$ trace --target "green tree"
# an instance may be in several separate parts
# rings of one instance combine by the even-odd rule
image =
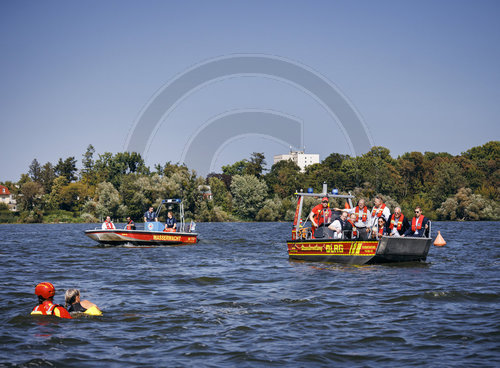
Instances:
[[[245,159],[241,160],[234,163],[235,164],[222,166],[222,167],[223,174],[234,176],[235,175],[243,175],[245,172],[246,168],[248,165],[248,161]]]
[[[28,173],[31,179],[36,182],[40,182],[41,175],[42,169],[41,165],[39,163],[35,157],[30,165]]]
[[[63,176],[68,180],[66,181],[71,182],[77,179],[76,174],[78,170],[77,171],[76,164],[77,160],[73,157],[69,157],[63,161],[61,157],[59,160],[56,166],[55,167],[55,172],[57,176]]]
[[[217,206],[227,212],[231,212],[232,197],[230,193],[227,189],[225,184],[219,179],[215,177],[210,177],[208,180],[211,189],[214,206]]]
[[[244,170],[244,174],[249,175],[253,175],[257,177],[258,178],[260,178],[264,170],[266,163],[264,154],[262,153],[253,152],[250,159],[247,163]]]
[[[30,211],[34,210],[41,209],[42,203],[43,188],[40,183],[31,181],[25,183],[21,186],[19,195],[17,197],[17,201],[20,211]]]
[[[112,217],[117,214],[118,208],[121,202],[120,198],[119,193],[116,189],[111,183],[107,182],[103,182],[98,184],[96,191],[97,200],[96,213],[101,218],[108,216],[108,215]]]
[[[258,212],[263,206],[267,191],[267,186],[265,183],[254,176],[248,175],[234,175],[231,185],[231,192],[233,196],[233,204],[234,212],[240,217],[244,219],[254,220]]]

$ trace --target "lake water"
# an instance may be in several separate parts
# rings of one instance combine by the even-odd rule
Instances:
[[[500,366],[500,244],[496,229],[500,223],[469,223],[434,222],[433,237],[439,229],[448,244],[442,248],[431,246],[426,263],[360,266],[289,261],[285,240],[290,237],[291,223],[200,223],[197,229],[202,240],[195,246],[144,248],[100,248],[82,232],[95,226],[86,224],[22,225],[0,225],[0,269],[2,273],[0,293],[1,318],[0,347],[0,366],[129,367],[189,366],[224,367],[340,366],[349,367],[443,367]],[[29,316],[37,302],[33,287],[40,281],[51,281],[57,289],[55,301],[63,304],[65,288],[79,288],[83,298],[95,302],[104,312],[103,317],[87,317],[71,320]]]

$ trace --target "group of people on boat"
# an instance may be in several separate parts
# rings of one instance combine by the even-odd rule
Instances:
[[[59,304],[55,304],[53,300],[55,295],[55,288],[53,284],[49,282],[42,282],[35,286],[35,293],[38,297],[38,305],[33,308],[31,315],[50,315],[62,318],[70,319],[79,313],[97,316],[102,315],[102,311],[97,306],[97,305],[87,300],[81,300],[80,295],[80,291],[77,289],[68,289],[65,294],[65,307]]]
[[[177,231],[177,220],[173,215],[172,211],[168,211],[165,226],[163,232],[173,232]],[[153,222],[158,222],[158,218],[157,218],[153,207],[150,207],[144,214],[144,223]],[[110,216],[107,216],[106,219],[101,226],[103,230],[111,230],[116,228],[111,220]],[[127,222],[125,228],[127,230],[136,230],[136,226],[134,222],[131,217],[127,217]]]
[[[400,207],[395,207],[393,214],[384,202],[381,197],[377,196],[374,200],[374,205],[371,211],[368,210],[364,199],[360,199],[355,208],[336,208],[330,209],[329,204],[329,200],[326,196],[322,198],[321,203],[312,208],[308,218],[311,222],[312,226],[311,230],[312,238],[321,238],[328,237],[336,239],[357,239],[361,240],[378,239],[383,236],[410,237],[426,237],[426,231],[429,227],[429,220],[423,215],[421,207],[417,206],[415,209],[415,214],[410,223],[403,213]],[[341,212],[340,217],[333,212]]]

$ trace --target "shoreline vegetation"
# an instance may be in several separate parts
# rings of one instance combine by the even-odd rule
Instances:
[[[56,165],[49,162],[42,165],[35,158],[17,182],[6,181],[0,183],[8,188],[17,203],[18,211],[10,211],[8,205],[0,202],[0,223],[98,223],[109,214],[116,222],[123,222],[128,215],[137,222],[142,222],[143,214],[152,204],[156,209],[163,198],[183,198],[186,219],[201,222],[255,222],[292,221],[295,210],[295,191],[311,188],[316,192],[322,192],[322,184],[326,182],[329,189],[338,188],[340,193],[351,192],[357,199],[364,198],[369,206],[373,206],[373,198],[379,194],[392,211],[398,205],[407,217],[411,219],[414,207],[419,205],[430,220],[455,221],[500,221],[500,141],[491,141],[455,156],[447,153],[412,152],[393,158],[386,147],[374,147],[364,155],[353,157],[333,152],[321,162],[307,167],[303,173],[293,161],[280,161],[267,170],[264,154],[254,152],[251,157],[222,167],[222,173],[211,173],[206,177],[201,177],[184,165],[171,163],[157,164],[152,169],[146,166],[140,153],[128,152],[96,154],[93,146],[89,145],[81,160],[81,169],[77,169],[76,157],[60,158]],[[306,214],[317,203],[317,199],[305,198],[304,209]],[[343,207],[345,203],[331,199],[330,207]]]

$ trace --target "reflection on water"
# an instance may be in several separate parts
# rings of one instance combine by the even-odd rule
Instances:
[[[290,235],[290,223],[232,223],[228,224],[198,224],[201,240],[197,245],[178,247],[100,247],[84,236],[83,231],[95,226],[82,224],[38,225],[0,225],[0,265],[3,272],[0,300],[2,320],[0,363],[33,366],[229,366],[444,366],[498,366],[500,361],[498,350],[500,333],[499,292],[500,284],[498,238],[492,238],[490,229],[498,223],[434,223],[433,231],[440,230],[448,244],[444,248],[431,247],[427,262],[360,266],[288,260],[285,241]],[[39,281],[52,281],[56,287],[56,302],[63,303],[64,289],[79,288],[84,296],[99,305],[104,311],[104,316],[69,320],[28,315],[36,303],[33,288]],[[470,234],[478,234],[475,239],[470,240]]]

